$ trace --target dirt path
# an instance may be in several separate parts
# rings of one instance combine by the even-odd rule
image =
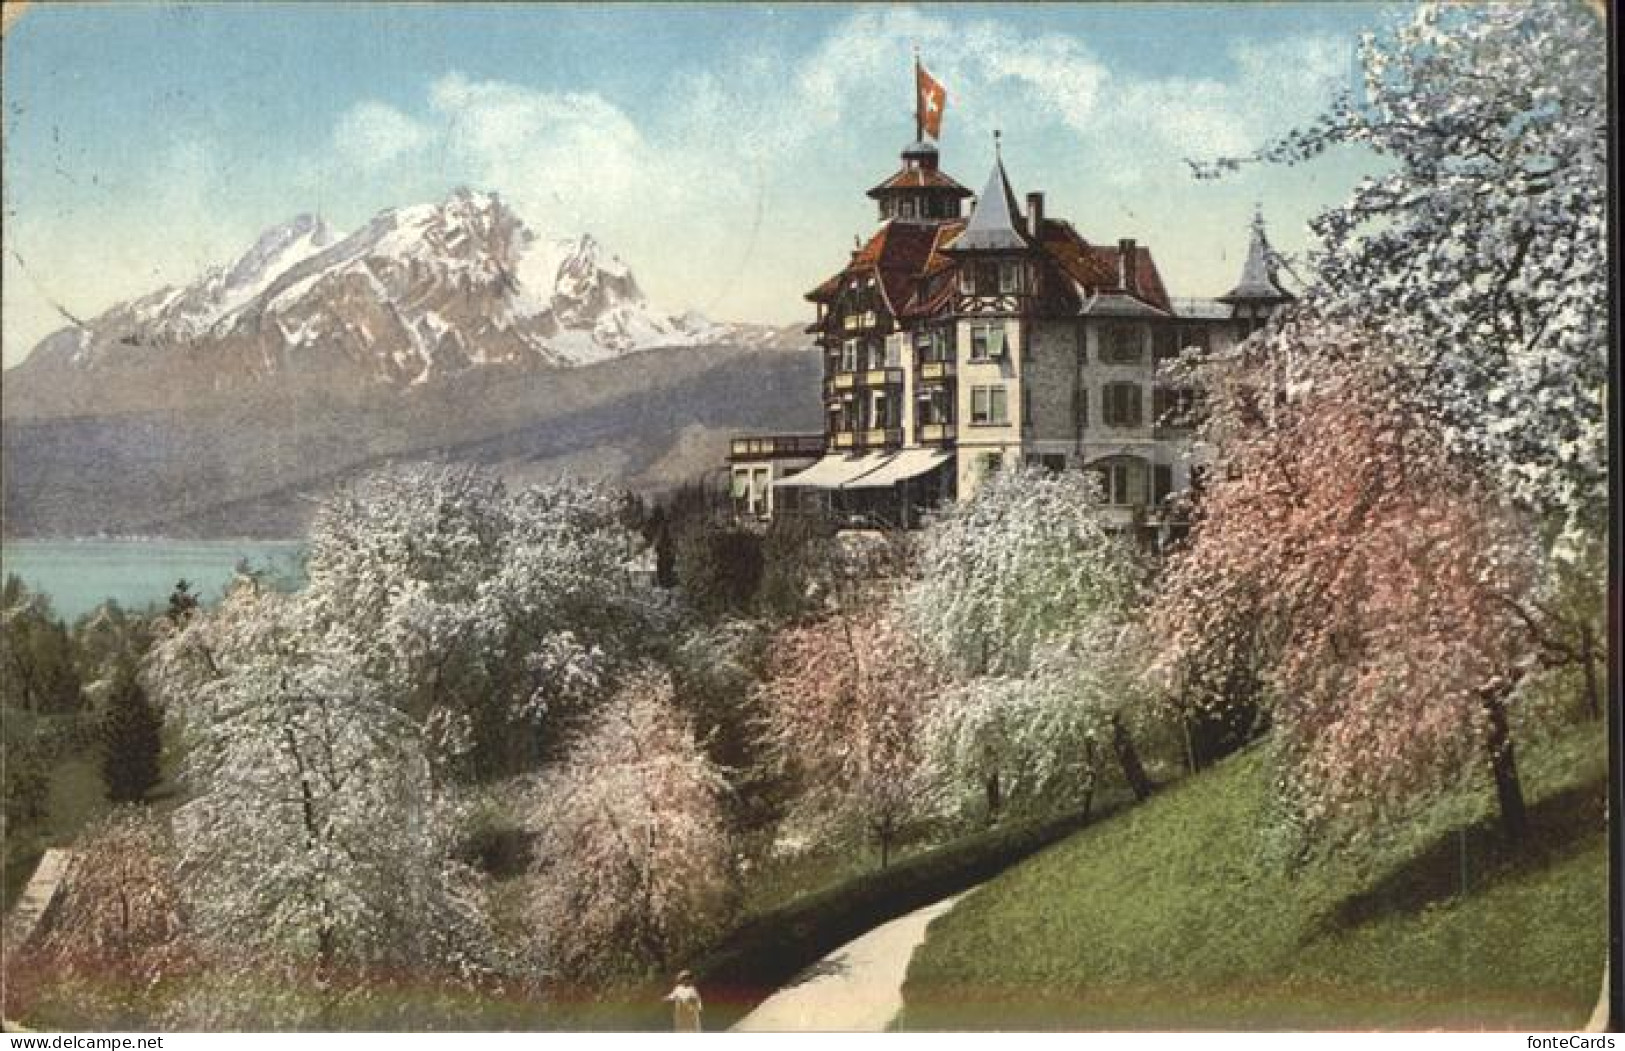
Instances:
[[[936,903],[875,928],[834,951],[790,982],[734,1026],[733,1031],[760,1032],[805,1032],[810,1031],[877,1032],[886,1030],[903,1006],[901,989],[913,951],[923,942],[929,921],[953,908],[960,895]]]

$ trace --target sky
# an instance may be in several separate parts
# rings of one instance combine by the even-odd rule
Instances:
[[[630,265],[650,299],[669,310],[696,309],[715,319],[789,323],[809,316],[803,293],[837,270],[878,219],[865,191],[891,174],[913,133],[912,50],[948,90],[940,148],[944,171],[979,191],[993,163],[993,129],[1001,130],[1005,163],[1016,192],[1045,191],[1047,214],[1068,219],[1092,242],[1132,237],[1149,246],[1174,296],[1222,294],[1238,275],[1254,206],[1261,203],[1275,244],[1289,254],[1309,247],[1306,221],[1375,168],[1373,158],[1347,151],[1301,167],[1251,166],[1221,181],[1195,181],[1184,159],[1244,154],[1319,113],[1336,91],[1355,88],[1357,37],[1404,9],[1368,3],[995,5],[547,4],[58,4],[30,7],[8,26],[2,47],[4,257],[0,344],[9,367],[55,328],[168,284],[183,284],[243,253],[264,228],[308,212],[347,232],[385,208],[439,199],[460,185],[497,192],[543,235],[594,234]]]

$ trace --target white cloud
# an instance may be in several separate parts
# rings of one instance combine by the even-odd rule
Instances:
[[[363,171],[379,170],[423,149],[433,138],[432,129],[426,124],[389,105],[370,99],[354,105],[341,116],[333,135],[335,154]]]
[[[457,73],[438,78],[430,90],[431,109],[447,129],[445,149],[467,167],[475,179],[523,201],[563,206],[566,211],[582,217],[601,215],[634,206],[638,197],[651,193],[650,168],[660,160],[630,118],[620,109],[595,93],[549,92],[497,81],[475,81]]]

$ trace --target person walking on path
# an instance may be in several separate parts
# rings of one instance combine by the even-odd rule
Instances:
[[[703,1007],[699,993],[692,983],[692,974],[687,970],[682,970],[677,977],[677,984],[664,999],[673,1003],[674,1017],[674,1030],[678,1032],[701,1032],[701,1015]]]

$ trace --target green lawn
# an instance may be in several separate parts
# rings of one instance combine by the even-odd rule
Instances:
[[[1490,813],[1493,793],[1484,785],[1447,800],[1387,842],[1312,862],[1294,875],[1268,856],[1261,838],[1268,774],[1261,747],[1238,756],[1062,843],[994,879],[933,925],[909,972],[903,1029],[1573,1029],[1584,1024],[1597,996],[1607,946],[1606,741],[1600,722],[1523,752],[1521,764],[1535,832],[1523,852],[1505,847]]]
[[[93,756],[74,755],[57,761],[51,769],[45,822],[38,828],[19,828],[4,847],[4,878],[0,890],[0,906],[8,910],[31,876],[46,848],[70,845],[79,830],[107,809],[103,785],[97,761]]]

